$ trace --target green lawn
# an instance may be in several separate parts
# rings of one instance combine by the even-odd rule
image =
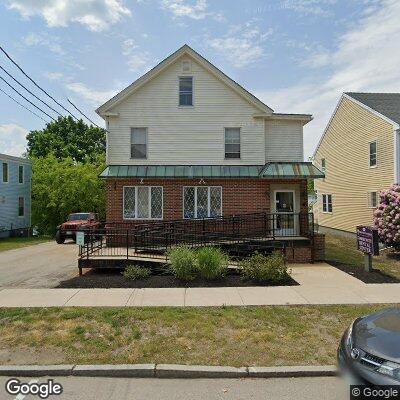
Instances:
[[[253,365],[303,365],[334,364],[338,343],[343,332],[356,317],[382,309],[384,305],[348,305],[342,306],[278,306],[256,307],[186,308],[82,308],[0,309],[0,364],[93,363],[171,363],[242,366]]]
[[[326,262],[332,261],[350,265],[362,268],[364,268],[363,254],[357,250],[356,244],[356,240],[334,235],[326,235]],[[388,275],[390,275],[400,279],[400,253],[397,254],[390,250],[385,250],[377,257],[373,257],[373,268],[378,269]]]
[[[52,240],[50,237],[45,237],[41,236],[43,237],[34,237],[12,238],[8,238],[0,239],[0,252],[3,251],[21,248],[22,247],[33,245],[45,242]]]

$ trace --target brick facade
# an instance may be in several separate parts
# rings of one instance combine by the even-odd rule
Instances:
[[[300,212],[308,213],[307,184],[307,180],[288,180],[280,181],[276,180],[252,179],[204,179],[201,184],[199,179],[146,179],[141,183],[141,179],[107,179],[107,186],[106,184],[107,196],[106,214],[107,221],[119,222],[123,221],[123,186],[137,186],[141,185],[150,186],[163,186],[163,220],[174,220],[183,218],[183,186],[222,186],[222,211],[224,216],[260,212],[271,212],[270,184],[293,184],[299,187],[300,191]]]

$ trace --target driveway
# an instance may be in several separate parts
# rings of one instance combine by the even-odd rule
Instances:
[[[60,281],[74,277],[78,272],[77,264],[78,246],[73,243],[67,243],[60,246],[54,242],[47,242],[18,249],[6,251],[0,253],[0,288],[12,287],[27,288],[49,288],[56,287]]]

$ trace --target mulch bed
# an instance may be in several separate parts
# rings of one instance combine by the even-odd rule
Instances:
[[[277,284],[273,284],[268,282],[262,283],[250,281],[245,281],[238,273],[232,272],[223,278],[218,280],[210,281],[202,279],[198,279],[188,282],[181,281],[168,274],[158,272],[154,272],[149,278],[141,280],[130,280],[122,276],[122,269],[92,269],[81,276],[77,276],[71,279],[61,282],[57,288],[175,288],[198,287],[234,287],[257,286],[286,286],[299,285],[296,281],[290,277],[284,282]]]
[[[356,278],[360,280],[365,283],[400,283],[400,280],[392,276],[386,275],[382,271],[374,269],[370,272],[366,272],[363,268],[363,266],[358,267],[346,264],[344,264],[329,260],[327,263]]]

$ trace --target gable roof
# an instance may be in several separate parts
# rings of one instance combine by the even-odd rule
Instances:
[[[120,92],[98,108],[95,110],[99,115],[103,115],[113,107],[118,104],[160,73],[175,62],[179,58],[184,55],[190,56],[207,70],[250,103],[262,111],[268,114],[272,114],[273,110],[255,96],[249,92],[206,59],[186,44],[180,48],[162,61],[153,68]]]
[[[400,93],[375,93],[353,92],[345,92],[346,95],[363,104],[381,114],[395,123],[400,125]]]

